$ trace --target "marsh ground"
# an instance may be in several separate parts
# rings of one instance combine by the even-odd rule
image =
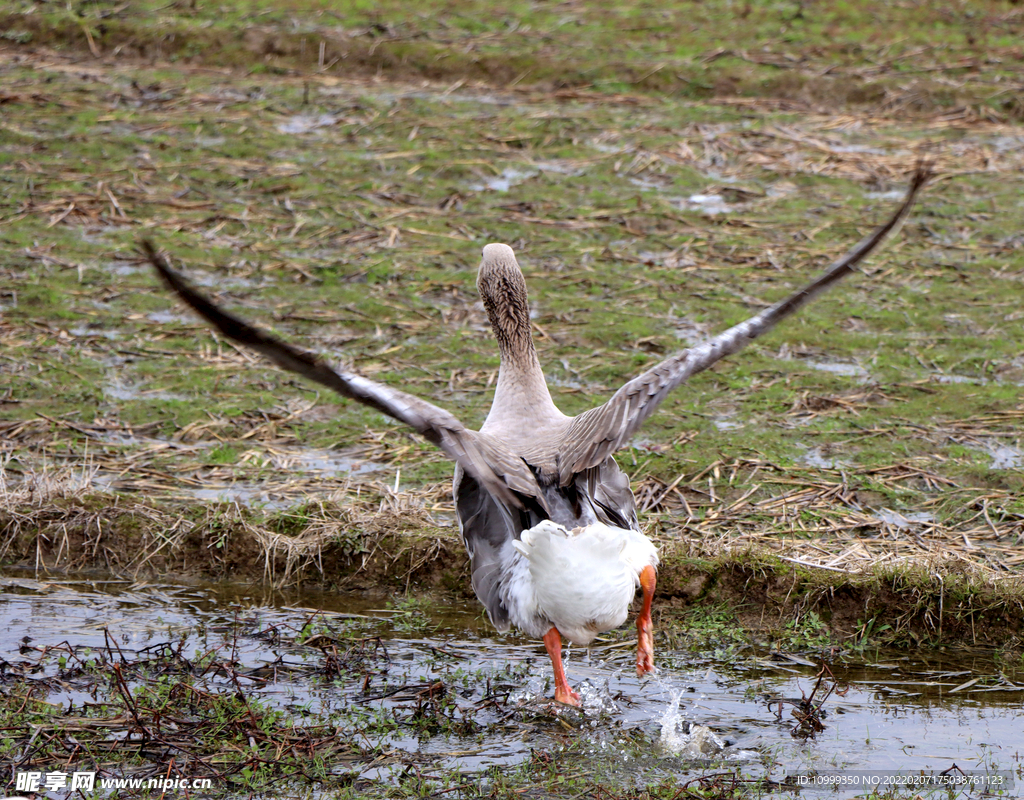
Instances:
[[[103,778],[140,779],[184,776],[211,782],[192,796],[373,798],[470,797],[728,798],[782,796],[865,796],[871,786],[808,786],[808,776],[930,775],[954,768],[989,779],[990,796],[1012,796],[1024,773],[1019,738],[1020,664],[994,661],[986,648],[941,647],[880,651],[868,641],[838,646],[823,625],[806,620],[777,637],[752,639],[712,612],[667,622],[658,643],[659,675],[637,680],[630,636],[616,631],[588,650],[572,649],[567,668],[583,699],[583,709],[552,709],[550,670],[534,641],[495,636],[473,607],[407,597],[377,604],[358,595],[51,576],[27,579],[9,573],[0,576],[6,599],[0,606],[0,651],[4,656],[1,758],[17,772],[97,769]],[[945,789],[878,785],[875,797],[950,796]]]
[[[12,4],[4,11],[0,95],[0,444],[4,454],[1,556],[9,563],[142,576],[164,574],[255,580],[391,594],[413,590],[466,597],[465,562],[451,514],[446,459],[379,415],[324,396],[213,336],[162,292],[136,248],[149,235],[223,303],[302,345],[435,401],[475,425],[485,414],[498,360],[473,283],[480,247],[493,239],[513,244],[528,276],[540,357],[564,411],[584,410],[660,357],[748,316],[806,280],[890,213],[918,156],[928,154],[941,171],[897,241],[846,284],[770,335],[677,391],[623,456],[650,530],[666,554],[661,601],[674,612],[715,607],[736,630],[776,632],[815,619],[837,642],[997,645],[1012,654],[1021,634],[1022,441],[1024,350],[1020,96],[1022,10],[1011,3],[837,5],[730,3],[611,10],[588,3],[513,7],[499,18],[470,3],[406,12],[380,3],[341,11],[315,4]]]

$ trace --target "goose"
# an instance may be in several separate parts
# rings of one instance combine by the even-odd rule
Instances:
[[[561,413],[552,400],[533,341],[526,283],[512,247],[496,242],[484,246],[476,283],[499,349],[500,364],[492,405],[480,429],[474,431],[446,410],[399,389],[329,365],[226,312],[188,284],[147,239],[142,242],[144,253],[169,288],[223,335],[264,355],[272,362],[402,422],[444,451],[455,463],[453,494],[462,537],[469,556],[472,586],[495,628],[503,632],[513,626],[543,642],[552,663],[555,702],[579,706],[579,696],[569,685],[561,658],[561,638],[583,645],[624,622],[638,587],[643,597],[637,618],[637,676],[654,671],[652,608],[658,562],[657,548],[642,532],[628,478],[613,458],[674,388],[766,332],[851,271],[902,225],[932,171],[926,164],[917,165],[904,200],[892,217],[838,260],[816,280],[758,314],[699,345],[672,355],[623,385],[606,403],[573,417]]]

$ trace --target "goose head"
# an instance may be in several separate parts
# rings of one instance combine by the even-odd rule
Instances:
[[[521,361],[534,353],[534,347],[531,334],[530,311],[526,283],[512,248],[504,244],[493,243],[485,245],[477,279],[477,287],[486,311],[503,359]]]

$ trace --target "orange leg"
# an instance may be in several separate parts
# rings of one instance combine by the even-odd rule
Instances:
[[[651,616],[651,606],[656,584],[656,572],[655,567],[649,565],[640,572],[640,582],[643,593],[643,606],[637,617],[636,623],[638,634],[638,648],[636,665],[638,676],[654,671],[653,644],[653,636]]]
[[[555,701],[566,704],[576,706],[580,705],[579,695],[571,689],[566,678],[561,657],[561,635],[556,627],[552,627],[543,638],[543,642],[551,660],[554,674],[555,690]]]

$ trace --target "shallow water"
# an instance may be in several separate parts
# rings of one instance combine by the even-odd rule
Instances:
[[[298,114],[290,117],[276,126],[279,132],[290,134],[305,134],[321,128],[329,127],[338,123],[340,118],[334,115],[324,114]]]
[[[832,361],[820,361],[809,359],[800,362],[805,365],[816,370],[828,372],[839,375],[854,377],[865,379],[869,377],[869,373],[862,367],[858,364],[850,362]]]
[[[469,189],[477,192],[490,190],[504,193],[509,191],[512,187],[521,183],[525,180],[538,174],[528,169],[507,168],[502,171],[501,175],[486,178],[481,182],[469,185]]]
[[[799,458],[800,462],[809,466],[822,469],[836,469],[845,466],[846,462],[839,458],[833,457],[824,453],[821,447],[810,447]]]
[[[721,194],[693,194],[684,199],[673,199],[673,204],[682,209],[699,211],[711,216],[719,214],[723,214],[738,210],[735,205],[731,205]]]
[[[943,771],[955,764],[963,770],[1019,770],[1024,762],[1024,672],[997,666],[988,652],[964,649],[847,653],[828,660],[840,688],[824,702],[823,730],[811,736],[795,735],[790,701],[812,694],[820,661],[813,653],[789,654],[751,648],[713,653],[659,648],[657,677],[637,679],[633,666],[635,644],[628,637],[599,640],[589,651],[574,647],[567,656],[567,673],[584,698],[584,712],[549,707],[551,667],[539,642],[495,635],[475,604],[430,607],[385,604],[342,594],[286,593],[236,586],[202,586],[48,577],[7,570],[0,578],[0,659],[15,664],[40,662],[39,678],[56,671],[35,649],[62,644],[103,649],[113,639],[122,655],[140,657],[162,642],[181,642],[187,659],[216,648],[230,650],[240,667],[273,670],[271,679],[245,688],[285,712],[330,719],[343,735],[362,736],[368,745],[394,756],[356,765],[363,780],[383,780],[415,763],[431,770],[456,769],[482,779],[488,767],[521,765],[539,750],[562,757],[613,784],[685,779],[727,769],[747,778],[801,776],[814,771]],[[267,632],[301,632],[318,609],[333,635],[345,630],[361,644],[382,639],[360,673],[325,681],[316,668],[322,652]],[[457,712],[474,725],[465,735],[402,724],[428,687],[441,683],[456,700]],[[712,759],[683,756],[689,725],[724,743],[724,749]],[[375,733],[352,715],[353,708],[367,714],[382,711],[401,722],[396,728]],[[51,703],[82,705],[90,695],[69,685],[44,697]]]

